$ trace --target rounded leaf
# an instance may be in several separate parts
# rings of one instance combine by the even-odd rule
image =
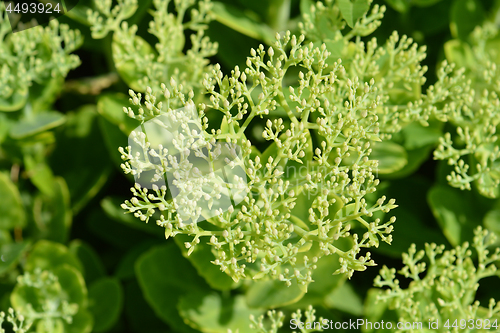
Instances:
[[[374,143],[372,153],[369,158],[371,159],[380,161],[377,169],[378,173],[383,174],[389,174],[397,171],[402,169],[408,162],[406,150],[400,145],[390,141],[383,141]]]
[[[271,309],[294,303],[301,299],[305,294],[299,287],[295,281],[289,288],[284,282],[276,280],[266,280],[264,281],[257,281],[251,284],[250,288],[246,291],[246,299],[247,305],[251,308],[262,308]]]
[[[105,277],[94,282],[89,289],[89,308],[92,313],[94,320],[94,325],[93,332],[103,332],[109,330],[117,321],[122,310],[123,304],[123,292],[122,287],[118,279]]]
[[[15,139],[22,139],[51,129],[61,125],[67,120],[64,115],[58,112],[44,112],[42,113],[36,114],[32,117],[28,119],[24,119],[18,122],[11,127],[10,132],[10,136]]]
[[[211,293],[203,296],[196,293],[191,293],[182,297],[179,303],[179,312],[189,325],[202,332],[209,333],[227,333],[229,328],[233,331],[238,331],[239,333],[254,332],[250,327],[251,322],[249,318],[251,314],[258,318],[263,312],[262,310],[250,309],[247,307],[244,296],[239,295],[229,299],[224,297],[217,293]]]
[[[68,251],[68,250],[64,245],[46,240],[41,240],[37,242],[29,256],[24,267],[25,271],[33,271],[37,268],[44,270],[53,270],[58,267],[66,264],[76,269],[81,272],[82,270],[82,265],[76,257]]]
[[[9,230],[17,227],[22,228],[26,222],[26,218],[24,208],[22,204],[20,193],[14,183],[10,179],[8,175],[4,173],[0,173],[0,221],[0,229],[5,229]]]
[[[53,270],[54,275],[58,278],[58,281],[61,286],[62,290],[67,296],[66,300],[70,303],[78,304],[80,306],[86,307],[87,303],[87,289],[81,272],[74,267],[66,264],[60,266]]]

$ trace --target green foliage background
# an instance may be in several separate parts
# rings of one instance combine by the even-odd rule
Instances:
[[[339,267],[338,260],[327,257],[318,264],[306,294],[296,283],[289,287],[276,280],[236,282],[209,262],[215,258],[207,244],[199,244],[189,257],[183,243],[192,241],[186,234],[165,239],[165,232],[153,223],[145,224],[119,206],[129,197],[134,178],[123,175],[118,147],[127,145],[127,136],[139,122],[126,116],[122,109],[129,106],[129,89],[144,92],[147,85],[157,86],[175,76],[190,83],[196,92],[203,91],[202,72],[218,62],[223,73],[230,73],[234,67],[245,68],[251,48],[274,45],[275,35],[289,30],[299,36],[302,13],[309,13],[313,0],[213,1],[205,21],[187,13],[181,31],[176,26],[154,33],[148,32],[156,2],[177,15],[162,18],[173,21],[193,3],[176,0],[177,7],[167,1],[117,1],[122,10],[106,15],[100,1],[80,0],[77,7],[45,28],[35,28],[11,35],[5,14],[0,20],[0,121],[0,310],[7,312],[13,306],[16,326],[23,317],[36,321],[30,330],[40,332],[227,332],[227,328],[241,332],[275,332],[271,325],[281,314],[271,312],[260,329],[255,318],[275,309],[287,317],[280,331],[287,332],[291,314],[312,304],[316,315],[338,322],[365,317],[373,321],[428,318],[420,313],[408,317],[386,303],[375,301],[382,294],[373,282],[382,266],[402,268],[401,256],[415,243],[417,249],[424,249],[426,243],[443,244],[447,250],[474,241],[481,256],[479,236],[474,240],[474,231],[479,225],[497,236],[500,232],[497,161],[498,140],[480,135],[467,160],[474,174],[475,162],[491,158],[492,172],[470,182],[447,178],[459,165],[453,151],[437,149],[436,161],[432,152],[440,144],[439,138],[461,126],[480,130],[488,124],[499,127],[498,97],[492,91],[484,103],[497,107],[494,111],[467,119],[434,119],[405,123],[401,131],[395,131],[385,150],[375,152],[382,162],[376,195],[395,199],[398,207],[391,212],[396,218],[391,245],[383,243],[370,251],[378,267],[369,267],[347,279],[346,274],[330,275]],[[373,37],[383,46],[394,31],[412,38],[418,45],[427,45],[426,56],[420,63],[428,68],[422,94],[432,85],[447,82],[439,73],[443,59],[465,69],[464,75],[473,82],[478,97],[484,88],[500,92],[495,83],[479,77],[485,72],[497,73],[486,62],[500,66],[500,1],[488,0],[380,0],[371,5],[388,6],[380,27],[366,37],[355,38],[367,42]],[[496,267],[466,304],[479,300],[482,307],[472,316],[486,317],[490,298],[500,299]],[[367,1],[336,1],[346,25],[341,32],[348,33],[369,7]],[[328,50],[348,64],[356,61],[356,50],[339,48],[329,36],[319,36],[315,43],[329,42]],[[264,130],[265,122],[257,120],[251,140],[262,153],[268,145],[256,132]],[[203,30],[214,44],[189,38],[192,31]],[[188,54],[197,41],[204,45],[204,53]],[[399,279],[403,289],[420,273]],[[90,9],[109,17],[109,22],[87,14]],[[163,49],[153,46],[167,36]],[[475,251],[464,260],[478,259]],[[469,279],[480,278],[466,269]],[[10,332],[12,325],[6,322],[3,327]],[[406,260],[404,265],[415,266],[414,261]],[[213,116],[220,123],[223,116]],[[389,280],[387,270],[382,278]],[[436,297],[431,303],[440,304]]]

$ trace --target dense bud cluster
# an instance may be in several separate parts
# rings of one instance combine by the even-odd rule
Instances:
[[[377,161],[370,159],[371,145],[380,140],[377,111],[378,101],[374,81],[362,85],[357,77],[348,78],[345,69],[339,61],[330,69],[327,61],[330,54],[324,46],[316,47],[311,43],[303,45],[304,36],[297,37],[288,33],[277,37],[276,43],[266,51],[263,46],[252,50],[245,69],[236,68],[226,77],[217,65],[202,81],[210,100],[197,106],[198,120],[204,130],[209,127],[204,113],[217,109],[224,115],[219,129],[208,132],[192,131],[185,136],[177,133],[172,142],[199,142],[210,150],[215,142],[221,141],[241,147],[241,159],[227,163],[232,170],[239,165],[245,172],[246,182],[229,182],[242,197],[241,203],[216,212],[203,223],[186,223],[186,206],[192,213],[190,220],[196,220],[204,211],[192,197],[217,196],[217,192],[206,193],[201,185],[190,187],[189,191],[168,201],[166,187],[155,187],[152,193],[138,184],[131,190],[135,196],[122,207],[146,222],[153,217],[158,224],[165,227],[167,237],[182,233],[193,236],[193,240],[185,244],[190,253],[200,241],[209,241],[216,259],[212,261],[237,281],[242,278],[259,278],[270,276],[291,285],[294,279],[303,287],[312,281],[311,275],[319,256],[337,255],[342,266],[337,273],[352,275],[355,270],[361,271],[374,264],[369,252],[361,255],[363,249],[379,245],[380,239],[390,244],[393,218],[386,222],[373,217],[377,211],[387,212],[395,207],[394,200],[381,199],[371,204],[363,197],[374,192],[379,181],[375,177]],[[154,120],[158,114],[173,118],[193,106],[193,93],[186,97],[174,81],[170,90],[163,86],[161,99],[148,87],[142,106],[141,95],[131,92],[131,102],[139,108],[136,113],[130,108],[123,109],[128,115],[143,122]],[[171,172],[178,162],[163,149],[155,150],[140,131],[132,135],[138,147],[134,150],[131,146],[121,149],[124,172],[138,175],[147,169],[157,168],[157,173],[150,180],[155,183],[165,173]],[[256,150],[246,136],[253,119],[267,119],[261,136],[270,143],[263,154]],[[284,80],[291,68],[302,68],[295,79],[298,84],[295,88],[285,85]],[[336,243],[345,238],[350,239],[351,245],[347,248]],[[193,168],[186,153],[184,170]],[[185,107],[176,111],[169,107],[172,103]],[[138,154],[137,150],[150,150],[149,156]],[[153,161],[151,157],[159,158],[161,162]],[[136,157],[147,158],[139,162]]]
[[[120,0],[117,5],[111,8],[111,1],[104,1],[97,6],[97,11],[88,10],[88,19],[92,26],[92,34],[94,38],[104,38],[109,32],[113,31],[113,40],[112,45],[114,61],[119,73],[132,89],[144,92],[148,86],[157,89],[161,82],[167,82],[171,77],[187,88],[198,90],[201,86],[202,75],[211,67],[207,58],[217,53],[217,43],[212,43],[205,34],[208,24],[212,19],[211,9],[213,5],[208,0],[196,2],[195,0],[183,1],[177,0],[173,1],[177,15],[168,11],[170,1],[160,0],[153,0],[154,9],[151,13],[153,18],[150,22],[148,32],[156,38],[158,42],[152,47],[148,42],[137,34],[137,25],[129,26],[125,20],[134,14],[137,9],[137,0]],[[185,39],[184,30],[192,30],[189,43],[192,47],[184,53]]]
[[[15,111],[23,107],[27,100],[30,87],[35,83],[42,85],[48,85],[51,80],[58,81],[64,78],[69,71],[77,67],[80,63],[78,56],[71,54],[84,42],[79,30],[70,30],[66,24],[59,24],[57,20],[53,20],[45,27],[38,26],[16,33],[12,33],[7,11],[6,12],[3,2],[0,6],[0,111]]]
[[[448,165],[453,165],[454,169],[447,178],[450,184],[463,190],[470,190],[472,182],[476,185],[480,193],[485,196],[493,198],[499,196],[500,173],[499,164],[500,154],[497,127],[500,122],[500,81],[498,77],[499,71],[495,62],[496,52],[490,44],[498,34],[498,29],[489,23],[482,27],[477,27],[471,35],[472,47],[464,50],[474,60],[460,65],[465,66],[455,71],[453,65],[444,64],[439,74],[439,82],[429,89],[436,96],[440,96],[439,101],[446,103],[442,109],[434,108],[433,113],[438,120],[451,122],[456,128],[456,133],[447,132],[440,140],[439,145],[434,154],[434,158],[448,161]],[[450,78],[449,73],[454,73]]]
[[[10,308],[6,319],[13,325],[14,332],[19,333],[27,332],[35,322],[37,329],[49,332],[59,331],[63,330],[64,323],[71,324],[75,315],[79,308],[78,304],[68,303],[67,291],[62,288],[58,278],[51,271],[43,271],[38,268],[31,272],[27,272],[23,275],[18,276],[16,288],[11,296],[11,302],[16,310]],[[2,311],[0,314],[0,333],[5,333],[1,326],[5,316]]]
[[[403,254],[403,260],[404,266],[398,273],[412,280],[408,287],[404,289],[400,286],[400,282],[396,277],[396,270],[384,266],[377,277],[374,283],[376,287],[389,287],[384,291],[378,291],[377,300],[388,304],[390,309],[395,309],[401,322],[423,322],[425,326],[429,321],[433,322],[439,320],[439,332],[450,332],[444,325],[448,319],[450,328],[455,320],[465,320],[469,324],[471,318],[476,326],[476,320],[480,320],[483,327],[488,321],[492,326],[500,311],[500,303],[496,303],[494,299],[490,299],[487,309],[474,299],[479,286],[479,280],[489,277],[498,276],[498,269],[495,263],[500,259],[500,248],[496,248],[493,254],[487,249],[497,242],[495,234],[478,227],[475,231],[472,247],[477,255],[477,264],[474,264],[473,254],[467,242],[451,250],[444,251],[444,245],[426,244],[425,250],[417,251],[414,245],[409,249],[408,254]],[[460,332],[459,326],[451,329],[452,332]],[[422,261],[425,255],[428,259],[427,263]]]

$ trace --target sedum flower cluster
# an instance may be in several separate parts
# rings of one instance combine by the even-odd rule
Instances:
[[[63,332],[64,323],[71,324],[74,316],[78,311],[78,304],[70,303],[65,299],[68,297],[57,276],[49,271],[43,271],[37,268],[33,273],[27,272],[23,275],[19,276],[11,301],[16,309],[10,308],[6,318],[13,326],[13,331],[19,333],[28,332],[31,326],[36,323],[37,331],[42,332]],[[0,333],[5,332],[1,328],[5,315],[2,311],[0,314]],[[67,284],[67,281],[62,281],[63,285]]]
[[[51,80],[62,80],[70,70],[76,68],[80,63],[78,56],[70,53],[76,50],[83,41],[79,30],[70,30],[66,24],[59,24],[57,20],[52,20],[46,28],[38,26],[16,33],[11,33],[11,27],[3,2],[0,6],[0,111],[16,111],[24,106],[29,96],[29,89],[34,83],[43,86],[48,85]]]
[[[263,45],[252,51],[245,69],[235,68],[230,75],[224,75],[218,66],[204,76],[203,85],[208,96],[205,103],[193,104],[194,92],[182,94],[183,86],[171,80],[170,89],[163,85],[159,96],[150,87],[144,96],[131,91],[131,102],[136,109],[124,108],[125,113],[144,124],[131,134],[134,145],[121,150],[124,171],[139,177],[146,171],[155,171],[146,181],[154,184],[149,188],[138,183],[131,190],[135,197],[121,206],[145,222],[152,219],[165,228],[167,237],[181,233],[194,237],[185,245],[190,251],[202,241],[211,245],[215,264],[234,279],[271,277],[291,284],[295,280],[303,287],[312,281],[311,275],[319,256],[337,255],[342,266],[337,273],[345,273],[350,277],[355,270],[361,271],[375,264],[366,249],[378,245],[380,240],[390,243],[393,218],[385,222],[373,216],[378,212],[387,212],[396,207],[393,201],[382,197],[371,204],[364,196],[374,192],[379,182],[375,175],[378,161],[370,158],[373,144],[381,140],[377,110],[380,99],[373,79],[363,83],[356,76],[350,77],[339,60],[329,65],[330,54],[325,45],[316,48],[312,43],[304,43],[305,36],[296,37],[289,33],[278,35],[275,45],[266,50]],[[230,158],[218,159],[231,169],[241,168],[246,175],[225,182],[228,187],[213,185],[226,179],[204,179],[195,165],[194,157],[214,161],[212,152],[223,141],[230,151],[238,146],[241,155],[232,153]],[[208,201],[209,211],[211,198],[219,199],[229,191],[234,202],[227,210],[216,209],[214,216],[205,216],[206,221],[196,223],[204,213],[203,201]],[[147,123],[153,121],[173,135],[170,149],[148,138]],[[246,136],[259,129],[254,123],[265,124],[260,133],[267,142],[267,147],[261,154]],[[156,183],[169,173],[174,175],[174,188],[180,194],[169,200],[172,190]],[[210,129],[209,116],[215,112],[223,113],[220,127]],[[196,119],[189,119],[185,112],[195,109]],[[287,80],[296,81],[296,87],[287,84]],[[178,128],[177,132],[170,132],[172,126]]]
[[[400,37],[397,32],[393,33],[383,45],[378,44],[375,37],[365,42],[360,38],[368,36],[380,26],[385,10],[385,6],[374,5],[372,9],[368,11],[350,26],[345,33],[347,23],[336,1],[328,0],[324,2],[318,2],[311,6],[309,12],[304,13],[304,20],[299,25],[303,34],[316,45],[325,44],[326,48],[335,56],[330,58],[329,65],[333,59],[341,58],[349,77],[357,77],[361,84],[368,83],[373,79],[378,98],[378,105],[374,111],[379,118],[379,125],[382,139],[388,139],[409,123],[426,119],[426,117],[409,110],[407,102],[420,98],[422,86],[425,82],[426,67],[419,63],[426,58],[425,46],[419,47],[412,39],[404,35]]]
[[[250,317],[252,323],[250,327],[256,333],[276,333],[284,326],[285,316],[281,311],[276,312],[276,310],[269,310],[264,317],[264,314],[255,319],[254,315]],[[299,327],[301,333],[317,332],[324,331],[323,328],[318,326],[317,323],[323,323],[323,318],[321,317],[317,318],[315,314],[316,311],[311,305],[303,312],[299,309],[291,314],[291,322],[293,326]]]
[[[437,72],[438,80],[423,93],[422,87],[425,82],[426,67],[419,64],[426,57],[425,46],[420,47],[406,36],[399,37],[395,31],[384,45],[378,45],[375,38],[365,43],[360,37],[368,36],[378,27],[385,11],[384,7],[373,6],[371,13],[350,24],[343,18],[343,14],[336,1],[329,0],[312,4],[299,26],[306,37],[317,45],[324,43],[330,52],[341,59],[349,75],[357,77],[362,83],[374,78],[380,101],[377,111],[380,121],[380,131],[384,134],[382,138],[390,138],[412,123],[439,128],[438,122],[453,124],[456,133],[446,131],[439,141],[434,153],[434,159],[444,160],[455,167],[447,177],[450,186],[470,190],[473,182],[481,194],[488,197],[498,197],[498,187],[500,183],[498,137],[496,133],[500,112],[498,69],[499,58],[496,43],[498,28],[492,23],[486,23],[472,32],[469,43],[451,39],[445,46],[446,60]],[[345,29],[347,23],[352,30]]]
[[[383,267],[374,282],[375,287],[389,287],[385,291],[378,294],[377,299],[396,311],[400,322],[422,322],[424,330],[416,328],[404,331],[411,332],[423,332],[430,322],[439,322],[439,331],[446,332],[456,332],[489,331],[497,331],[499,323],[500,304],[491,298],[487,307],[482,306],[475,298],[481,279],[498,276],[498,269],[495,263],[500,259],[500,248],[496,248],[493,254],[487,249],[496,242],[496,235],[479,227],[475,231],[472,247],[475,251],[474,255],[467,242],[451,250],[444,251],[444,245],[426,244],[425,250],[417,251],[414,245],[409,249],[408,254],[403,254],[404,267],[397,273],[412,281],[406,289],[401,287],[394,268]],[[474,259],[477,254],[477,264],[474,264]],[[422,261],[425,255],[428,261]]]
[[[210,12],[212,5],[208,0],[198,2],[194,7],[196,0],[173,0],[176,16],[169,11],[170,0],[153,0],[154,10],[150,12],[154,18],[150,21],[148,32],[157,39],[157,43],[153,47],[137,33],[138,26],[128,24],[125,20],[133,15],[138,8],[137,0],[121,0],[116,6],[111,7],[112,1],[96,2],[96,11],[88,10],[88,20],[92,25],[92,38],[104,38],[109,32],[113,32],[112,50],[114,63],[119,73],[131,88],[137,91],[145,92],[147,87],[158,88],[162,82],[166,82],[171,78],[187,87],[200,90],[203,76],[210,68],[208,58],[217,53],[217,43],[211,43],[205,33],[212,16]],[[185,37],[185,30],[193,31],[188,42],[190,48],[184,52],[186,42]]]
[[[447,160],[449,165],[453,165],[454,169],[447,179],[452,186],[470,190],[472,182],[476,185],[480,193],[488,197],[494,198],[499,196],[498,186],[500,182],[500,160],[499,140],[496,130],[500,120],[500,81],[498,77],[499,71],[497,67],[499,60],[494,40],[498,35],[498,28],[488,22],[484,26],[476,28],[470,36],[471,45],[461,43],[457,48],[466,55],[466,61],[459,61],[450,49],[455,46],[455,40],[448,44],[448,58],[457,62],[461,68],[455,71],[453,65],[445,64],[440,72],[439,81],[431,93],[443,95],[433,104],[446,103],[441,110],[435,110],[438,119],[452,123],[456,128],[456,133],[448,132],[440,140],[439,145],[434,154],[436,159]]]
[[[235,68],[228,77],[216,66],[202,81],[208,100],[195,93],[194,83],[178,83],[175,79],[160,88],[150,87],[142,104],[142,94],[131,93],[131,101],[135,108],[125,108],[126,113],[144,124],[156,117],[169,117],[168,124],[164,122],[157,124],[172,133],[172,125],[184,126],[171,149],[149,141],[146,133],[135,133],[128,148],[121,150],[125,172],[144,177],[132,190],[134,198],[122,206],[143,221],[153,218],[166,229],[168,237],[183,233],[193,236],[193,240],[185,245],[192,251],[203,238],[209,238],[215,257],[214,263],[236,280],[249,277],[258,278],[268,275],[291,284],[295,278],[302,286],[308,284],[318,256],[336,254],[343,267],[337,272],[351,274],[374,264],[368,252],[362,256],[362,249],[377,246],[380,240],[390,243],[393,218],[386,222],[372,216],[379,211],[386,212],[395,207],[394,201],[384,198],[368,203],[365,196],[376,191],[378,161],[369,157],[381,140],[386,140],[410,123],[416,121],[426,125],[430,115],[420,109],[415,111],[416,100],[428,98],[421,93],[426,67],[419,64],[425,57],[425,48],[417,46],[411,39],[394,33],[383,46],[373,39],[366,43],[360,39],[376,30],[386,8],[377,6],[354,21],[346,33],[346,20],[342,18],[340,9],[334,1],[313,3],[299,26],[303,33],[299,38],[290,34],[278,35],[275,45],[267,49],[263,46],[251,51],[245,69]],[[233,155],[231,169],[239,168],[247,174],[230,180],[232,188],[227,190],[227,179],[211,177],[205,192],[198,177],[189,176],[192,168],[195,175],[199,171],[189,154],[182,154],[183,149],[212,152],[217,143],[223,141],[241,150]],[[176,196],[165,185],[157,184],[150,188],[143,187],[147,171],[153,174],[145,181],[153,183],[166,178],[174,179]],[[216,214],[211,214],[214,198],[231,198],[236,200],[224,210],[215,208]],[[209,121],[215,110],[223,114],[220,126]],[[198,115],[191,124],[186,115],[186,109],[194,109]],[[255,146],[261,134],[268,144],[259,151]],[[350,239],[351,244],[337,245],[341,239]],[[195,106],[192,99],[204,101]],[[195,224],[200,218],[207,222]]]
[[[474,31],[470,57],[482,61],[470,61],[462,70],[445,61],[439,70],[437,82],[423,92],[426,50],[410,38],[393,33],[382,46],[374,39],[364,41],[380,24],[385,8],[376,6],[362,15],[349,20],[335,1],[327,0],[305,6],[300,36],[279,33],[273,46],[252,49],[244,68],[236,67],[226,75],[218,65],[197,70],[195,75],[180,68],[150,71],[159,63],[165,64],[161,46],[157,46],[158,54],[149,51],[135,34],[120,39],[120,43],[130,43],[121,51],[135,53],[125,60],[137,62],[133,68],[144,68],[136,79],[129,77],[131,106],[123,111],[141,124],[129,137],[129,146],[120,149],[125,173],[134,175],[137,183],[131,189],[133,198],[124,202],[121,207],[144,222],[153,221],[165,229],[166,238],[182,234],[193,237],[185,245],[190,255],[199,243],[210,244],[215,264],[235,280],[270,278],[305,287],[312,281],[312,273],[319,258],[330,255],[337,256],[341,266],[337,272],[349,276],[374,264],[368,249],[379,245],[380,240],[390,244],[394,218],[382,222],[383,216],[396,206],[394,200],[376,196],[379,161],[373,153],[384,149],[384,144],[398,142],[398,134],[410,125],[439,127],[438,123],[449,122],[457,128],[457,137],[448,132],[441,138],[434,154],[435,158],[447,160],[456,168],[447,178],[451,185],[467,190],[474,181],[482,195],[496,197],[498,148],[496,132],[498,108],[498,84],[494,55],[487,41],[497,34],[495,28],[488,26]],[[471,255],[464,247],[448,252],[438,246],[429,246],[428,253],[433,258],[442,253],[446,262],[462,265]],[[415,253],[412,249],[406,260],[409,266],[404,272],[420,282],[419,273],[413,275]],[[408,305],[409,316],[424,310],[435,315],[436,304],[421,310],[418,306]],[[395,290],[397,284],[385,268],[380,276]],[[457,272],[436,268],[443,281]],[[440,298],[439,306],[452,309],[450,299]],[[486,246],[478,232],[474,246]],[[215,51],[207,39],[200,49]],[[398,288],[393,298],[409,296]],[[204,59],[213,53],[206,51],[197,54]],[[474,163],[472,168],[463,160],[466,155]],[[184,57],[181,46],[172,48]],[[468,266],[470,276],[480,277]],[[407,305],[398,302],[404,312]],[[470,297],[472,288],[463,297]],[[471,307],[470,312],[482,309]]]

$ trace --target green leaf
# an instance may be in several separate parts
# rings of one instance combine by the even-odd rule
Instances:
[[[128,136],[134,129],[140,126],[140,122],[136,120],[129,117],[123,110],[124,107],[132,106],[127,96],[123,94],[104,94],[106,95],[101,95],[97,103],[97,109],[99,113],[106,119],[113,124],[117,126],[124,134]],[[134,111],[138,111],[136,107],[133,107]]]
[[[395,311],[388,310],[388,304],[377,299],[384,296],[384,290],[374,288],[370,288],[368,292],[364,302],[364,308],[365,322],[371,322],[373,323],[378,322],[382,319],[387,322],[387,321],[398,322],[400,318]],[[377,330],[373,328],[373,325],[362,325],[361,328],[363,333],[379,332],[382,330]]]
[[[315,43],[314,44],[315,47],[320,47],[324,43],[326,47],[327,50],[331,53],[329,57],[327,58],[327,62],[329,65],[333,65],[340,58],[342,58],[342,54],[344,50],[344,48],[348,45],[346,40],[342,38],[342,39],[334,41],[330,40],[319,41]]]
[[[63,87],[65,78],[62,76],[55,76],[46,81],[41,84],[35,83],[30,88],[30,104],[34,112],[46,111],[51,108],[61,91]]]
[[[92,247],[86,243],[80,240],[73,240],[69,246],[69,250],[73,255],[79,259],[83,266],[83,270],[86,283],[90,284],[96,280],[106,275],[106,271],[102,262],[98,255]]]
[[[93,319],[91,314],[85,309],[81,309],[73,316],[71,324],[65,323],[64,333],[88,333],[92,332],[93,323]]]
[[[486,18],[485,12],[479,0],[455,0],[451,10],[451,19],[450,28],[453,38],[459,38],[464,41],[468,39],[469,35],[477,25],[480,25]]]
[[[387,0],[384,2],[387,2],[392,8],[401,13],[404,13],[408,11],[410,7],[410,1],[406,0]]]
[[[92,329],[92,318],[86,310],[87,292],[84,279],[78,270],[64,263],[51,271],[57,279],[51,286],[43,289],[37,288],[32,285],[17,285],[13,291],[10,298],[12,304],[14,308],[22,313],[29,313],[28,306],[36,311],[48,314],[40,318],[36,325],[38,332],[90,333]],[[56,306],[59,307],[62,301],[78,305],[78,311],[72,318],[70,323],[56,315],[56,330],[47,331],[48,328],[53,326],[51,315],[53,315],[51,309],[46,307]]]
[[[36,113],[31,117],[23,119],[13,125],[10,130],[9,135],[14,139],[21,139],[52,129],[61,125],[66,121],[66,117],[62,114],[58,112],[52,111],[48,111],[41,113]]]
[[[30,154],[24,154],[24,164],[28,173],[30,179],[33,184],[44,194],[50,197],[54,197],[55,185],[55,179],[52,171],[43,158],[39,160],[35,157]]]
[[[0,172],[0,221],[0,229],[6,229],[8,230],[16,228],[23,228],[26,223],[26,216],[19,191],[15,184],[11,181],[9,176],[5,173]]]
[[[321,251],[317,243],[314,243],[310,249],[306,252],[301,254],[299,257],[301,264],[303,261],[303,256],[306,255],[310,258],[316,256],[319,258],[316,264],[317,268],[312,273],[312,277],[313,281],[307,287],[307,293],[298,301],[285,307],[286,308],[294,311],[298,308],[306,308],[310,305],[317,306],[323,306],[326,295],[338,288],[347,280],[347,276],[344,274],[333,274],[340,268],[339,257],[337,254],[333,254],[326,256],[320,256]],[[336,247],[342,250],[347,250],[351,248],[353,244],[352,240],[346,238],[342,238],[333,243]]]
[[[287,24],[290,19],[291,5],[291,0],[272,0],[268,2],[269,5],[267,15],[267,21],[270,27],[272,27],[276,31],[285,31]]]
[[[439,138],[442,136],[442,132],[440,126],[432,125],[426,127],[416,122],[410,124],[402,129],[402,133],[404,137],[404,147],[409,150],[420,148],[429,145],[433,145],[439,142]]]
[[[497,237],[500,237],[500,208],[496,208],[494,209],[489,211],[485,216],[483,222],[484,226],[489,230],[495,233],[496,233]]]
[[[4,114],[2,113],[0,113],[0,145],[6,139],[9,132],[10,128],[12,124],[11,120]]]
[[[64,245],[46,240],[41,240],[36,243],[29,256],[24,266],[24,270],[29,272],[39,268],[43,270],[53,270],[62,265],[68,265],[76,269],[81,272],[83,269],[82,265],[76,257],[68,251],[68,250]]]
[[[260,308],[271,309],[295,303],[303,297],[305,293],[299,288],[296,282],[293,282],[291,286],[288,288],[284,282],[276,280],[260,280],[252,283],[246,293],[246,303],[251,308]]]
[[[64,16],[66,16],[77,22],[78,22],[84,25],[90,26],[90,22],[88,20],[88,10],[92,10],[91,6],[90,8],[91,2],[85,3],[86,1],[79,0],[77,6],[75,6],[70,10],[65,13]]]
[[[35,204],[33,209],[33,213],[42,237],[54,241],[65,243],[69,235],[70,228],[72,223],[72,214],[70,202],[69,191],[65,182],[61,177],[56,177],[52,186],[53,191],[51,195],[41,194],[35,198]]]
[[[295,205],[291,213],[292,218],[291,221],[295,223],[300,227],[306,230],[310,230],[311,226],[309,220],[309,209],[312,205],[317,195],[321,189],[321,187],[314,193],[310,192],[306,190],[302,191],[297,197],[295,201]],[[334,220],[338,211],[341,210],[344,204],[340,197],[333,194],[328,195],[328,200],[336,199],[336,202],[328,207],[328,212],[327,219]]]
[[[463,191],[445,186],[437,185],[432,188],[429,192],[427,198],[432,211],[440,226],[444,234],[453,246],[457,246],[462,244],[466,241],[472,241],[473,233],[474,228],[481,223],[481,216],[478,215],[472,201],[464,195]]]
[[[338,0],[338,5],[343,17],[346,21],[349,27],[353,28],[356,21],[364,15],[369,9],[370,1],[366,0]]]
[[[230,4],[219,2],[213,2],[212,12],[214,15],[217,21],[245,35],[258,40],[263,41],[267,44],[272,44],[275,39],[274,33],[272,29],[266,25],[252,18],[237,7]]]
[[[185,235],[176,235],[174,239],[181,250],[185,258],[188,259],[197,271],[200,276],[203,277],[210,287],[219,290],[230,290],[235,288],[235,284],[231,277],[222,271],[221,271],[219,266],[213,264],[212,262],[216,259],[211,250],[211,246],[201,242],[197,244],[195,248],[189,256],[187,254],[188,250],[184,245],[184,243],[192,240],[192,237]]]
[[[28,95],[27,91],[26,94],[22,94],[18,92],[14,92],[13,95],[8,98],[4,99],[5,98],[0,98],[0,111],[8,112],[20,110],[26,103],[28,99]]]
[[[8,244],[13,242],[12,236],[11,235],[9,231],[0,229],[0,244]]]
[[[250,327],[251,322],[249,318],[251,314],[257,317],[262,314],[263,310],[252,310],[247,307],[244,296],[238,295],[233,297],[229,296],[225,297],[217,293],[210,293],[202,296],[196,293],[191,293],[181,297],[179,304],[179,312],[192,327],[202,332],[209,333],[227,333],[229,328],[233,331],[238,331],[239,333],[254,332]]]
[[[154,310],[157,316],[170,325],[175,330],[183,332],[195,332],[185,324],[177,309],[177,304],[182,295],[196,291],[201,292],[208,287],[203,279],[199,277],[196,271],[189,262],[182,256],[181,252],[175,244],[171,242],[169,244],[152,248],[151,250],[143,254],[136,262],[135,269],[138,281],[144,296],[147,301]]]
[[[310,229],[310,225],[309,225],[303,221],[303,220],[299,218],[294,215],[290,215],[290,217],[289,219],[294,225],[299,227],[307,231],[311,230]]]
[[[89,288],[89,307],[94,319],[94,323],[93,332],[103,332],[108,330],[114,326],[118,319],[122,310],[123,304],[123,291],[120,282],[115,278],[111,278],[105,277],[91,284]]]
[[[90,200],[98,194],[109,178],[112,168],[111,159],[105,145],[102,144],[103,140],[97,121],[98,114],[95,105],[89,105],[81,108],[75,112],[67,113],[67,122],[62,131],[57,131],[56,139],[57,143],[55,149],[49,157],[49,163],[54,174],[62,176],[67,183],[71,199],[72,210],[75,214],[81,210]],[[80,167],[85,164],[85,168]]]
[[[100,117],[98,121],[104,141],[108,151],[108,153],[112,160],[113,164],[118,169],[123,172],[120,167],[121,163],[123,163],[123,160],[121,160],[121,155],[118,150],[119,147],[124,147],[128,146],[128,139],[126,134],[121,131],[117,125],[115,125],[103,117]],[[133,176],[128,177],[132,182]]]
[[[372,149],[372,154],[370,155],[370,159],[376,160],[380,161],[377,169],[378,173],[383,174],[389,174],[400,170],[408,163],[406,150],[400,145],[390,141],[383,141],[374,143]]]
[[[422,164],[429,159],[433,150],[433,145],[429,145],[423,147],[411,150],[407,150],[407,154],[408,162],[403,168],[395,172],[388,174],[384,174],[384,178],[393,179],[397,179],[406,177],[412,174],[417,171]]]
[[[58,279],[58,281],[67,296],[68,303],[75,303],[82,307],[86,307],[87,297],[87,291],[84,279],[80,271],[76,268],[67,264],[63,264],[51,270]]]
[[[325,304],[327,307],[337,309],[350,314],[357,316],[361,316],[363,313],[363,305],[362,301],[360,297],[355,291],[351,283],[346,282],[325,296]]]
[[[29,248],[30,242],[26,241],[18,243],[9,243],[11,244],[3,243],[0,247],[0,276],[7,272],[14,267],[18,263],[20,259]]]
[[[21,139],[16,142],[14,142],[10,141],[15,144],[16,144],[16,150],[18,146],[23,148],[38,145],[40,146],[41,144],[46,145],[50,145],[55,143],[55,136],[53,132],[51,131],[46,131],[38,134]]]
[[[306,14],[310,15],[311,11],[311,6],[315,5],[313,4],[315,3],[311,0],[301,0],[300,3],[300,10],[302,15]]]
[[[462,41],[458,39],[454,39],[447,41],[444,45],[444,50],[446,58],[450,63],[455,63],[457,67],[473,67],[475,62],[475,58],[470,47],[467,43]]]

